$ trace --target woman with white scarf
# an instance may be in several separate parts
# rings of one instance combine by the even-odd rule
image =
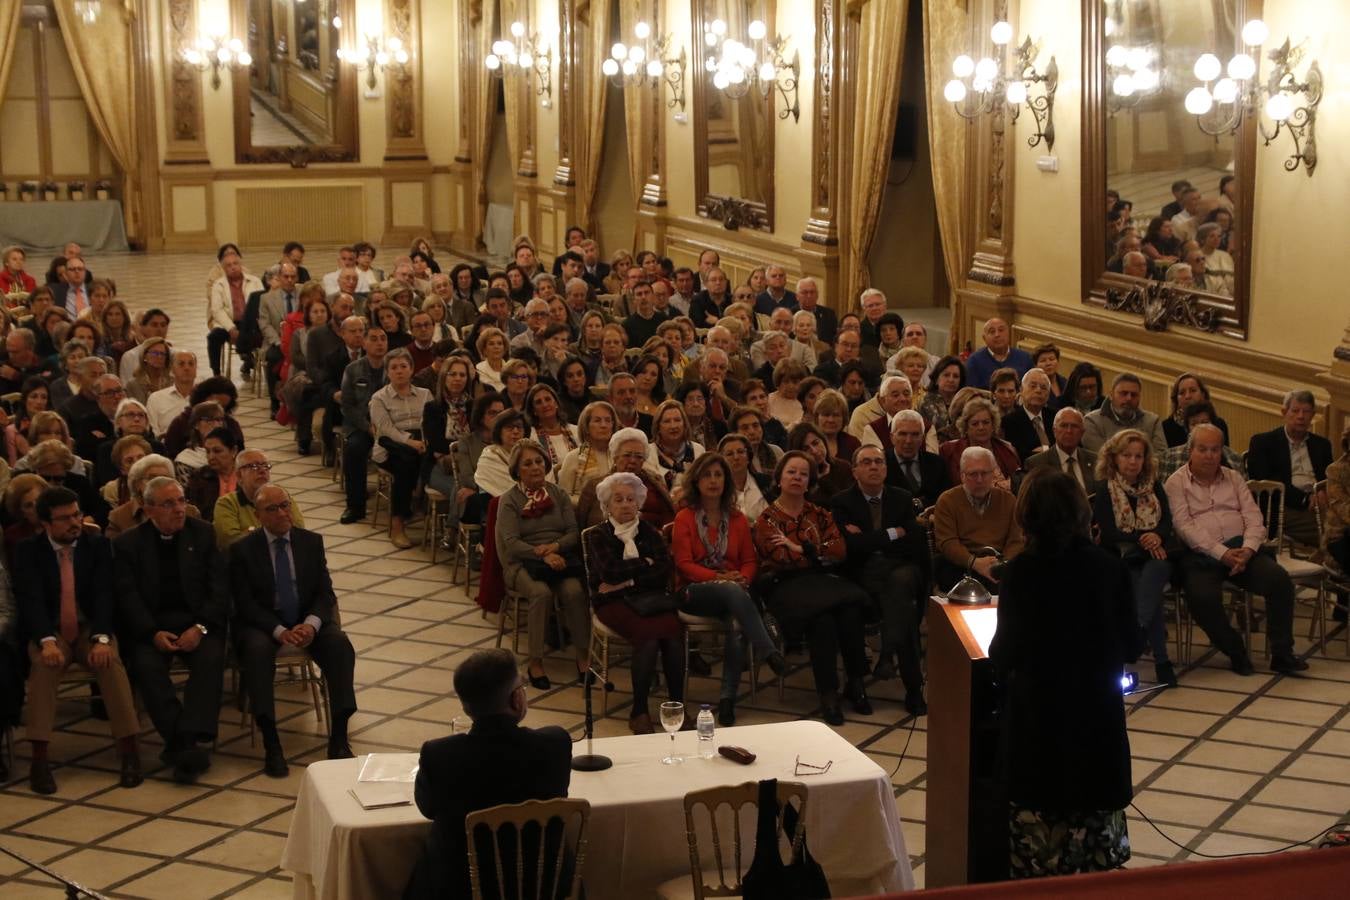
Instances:
[[[681,623],[675,613],[678,604],[670,589],[671,555],[659,530],[638,516],[648,489],[636,474],[616,471],[598,483],[596,497],[607,518],[585,532],[583,542],[591,595],[596,617],[634,647],[631,667],[633,703],[629,726],[634,734],[648,734],[654,731],[647,703],[659,652],[671,700],[683,700],[684,664]]]
[[[1173,534],[1168,502],[1162,483],[1156,479],[1157,467],[1150,440],[1138,429],[1125,429],[1112,436],[1099,451],[1096,474],[1103,486],[1096,493],[1093,504],[1093,518],[1100,531],[1100,545],[1107,550],[1115,549],[1126,563],[1134,592],[1137,620],[1153,655],[1157,682],[1172,687],[1177,685],[1176,674],[1168,656],[1163,594],[1173,573],[1168,550]]]

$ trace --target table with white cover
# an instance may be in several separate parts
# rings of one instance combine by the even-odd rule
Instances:
[[[664,734],[597,739],[593,751],[613,759],[613,767],[600,773],[572,772],[569,796],[589,800],[591,808],[584,879],[589,900],[650,898],[658,884],[689,872],[688,844],[684,832],[683,795],[690,791],[769,778],[806,783],[809,790],[807,832],[809,848],[839,896],[913,889],[913,880],[888,773],[827,726],[814,720],[717,729],[717,742],[743,747],[758,755],[755,763],[744,767],[718,756],[706,761],[698,757],[696,732],[679,732],[675,751],[686,758],[682,765],[661,764],[671,740]],[[401,896],[431,824],[411,805],[364,810],[351,794],[364,759],[315,762],[306,769],[280,866],[294,874],[295,897],[343,900]],[[825,775],[794,776],[797,755],[805,762],[831,766]]]

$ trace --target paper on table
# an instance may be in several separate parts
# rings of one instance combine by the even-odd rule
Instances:
[[[358,777],[358,782],[396,782],[411,783],[415,781],[418,769],[419,755],[414,753],[387,754],[367,754]]]
[[[384,782],[358,782],[348,793],[366,810],[405,805],[410,805],[413,801],[413,785],[407,782],[388,781]]]

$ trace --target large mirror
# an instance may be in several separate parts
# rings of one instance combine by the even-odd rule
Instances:
[[[749,80],[720,87],[721,80],[708,67],[724,57],[729,39],[751,47],[757,46],[750,36],[751,22],[763,22],[770,39],[774,34],[775,0],[692,0],[693,100],[696,187],[699,214],[720,221],[725,227],[772,230],[775,114],[773,93],[766,97]]]
[[[1245,337],[1249,291],[1251,182],[1254,141],[1250,119],[1236,132],[1207,133],[1185,106],[1186,93],[1200,85],[1193,70],[1197,59],[1208,52],[1225,61],[1239,51],[1241,25],[1260,11],[1248,0],[1084,0],[1085,34],[1084,148],[1085,156],[1083,262],[1087,302],[1105,302],[1110,289],[1119,295],[1149,280],[1195,294],[1204,326],[1238,337]]]
[[[354,0],[231,0],[236,34],[242,34],[253,61],[248,69],[234,74],[236,154],[237,162],[287,162],[298,167],[313,163],[357,160],[356,80],[351,66],[339,62],[337,52],[340,46],[355,47]]]

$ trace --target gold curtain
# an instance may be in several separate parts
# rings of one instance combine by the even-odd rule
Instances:
[[[847,209],[847,240],[843,241],[843,280],[846,290],[840,305],[846,309],[856,307],[860,293],[870,285],[870,272],[867,261],[874,241],[882,207],[900,95],[908,0],[868,0],[861,10],[858,44],[857,78],[853,126],[853,148],[848,189],[852,202]]]
[[[954,307],[955,290],[964,284],[968,253],[965,243],[965,224],[962,218],[965,207],[965,171],[968,140],[968,123],[960,118],[943,95],[945,79],[942,73],[949,71],[950,62],[963,52],[962,46],[969,40],[969,21],[965,0],[924,0],[924,41],[928,126],[933,187],[944,266],[952,293],[949,304]]]
[[[653,137],[656,119],[653,108],[653,89],[649,86],[624,86],[625,125],[628,143],[628,161],[630,181],[635,207],[640,207],[644,190],[651,167],[651,161],[655,148]],[[644,18],[654,22],[655,17],[644,16],[636,3],[620,2],[620,19],[621,33],[626,36],[632,34],[637,21]]]
[[[525,104],[533,100],[532,93],[522,95],[525,91],[532,92],[532,88],[525,86],[525,79],[516,74],[503,78],[504,104],[508,153],[513,177],[520,171],[525,147],[525,118],[528,114]],[[520,7],[526,4],[521,0],[501,0],[502,40],[513,40],[507,30],[510,22],[525,20],[520,14]]]
[[[127,236],[134,241],[141,233],[136,199],[139,195],[139,153],[132,62],[135,58],[132,31],[136,14],[133,0],[106,4],[102,14],[94,24],[86,24],[74,10],[74,0],[55,0],[54,5],[62,37],[91,119],[122,173]]]
[[[578,48],[580,61],[576,69],[581,89],[574,92],[573,114],[579,124],[573,138],[573,161],[576,185],[577,221],[590,235],[596,231],[596,200],[604,147],[605,125],[609,80],[599,72],[600,65],[610,54],[611,8],[610,0],[563,0],[576,3],[576,22],[582,33]]]
[[[472,181],[476,190],[475,200],[476,244],[479,250],[484,248],[482,231],[486,222],[488,168],[496,121],[496,99],[499,82],[483,64],[495,39],[497,0],[475,0],[469,8],[467,25],[473,37],[470,44],[474,49],[474,93],[470,102],[473,118],[470,153]]]
[[[13,2],[8,13],[0,13],[0,103],[2,103],[7,85],[9,71],[12,63],[20,29],[20,25],[22,5],[18,2]]]

